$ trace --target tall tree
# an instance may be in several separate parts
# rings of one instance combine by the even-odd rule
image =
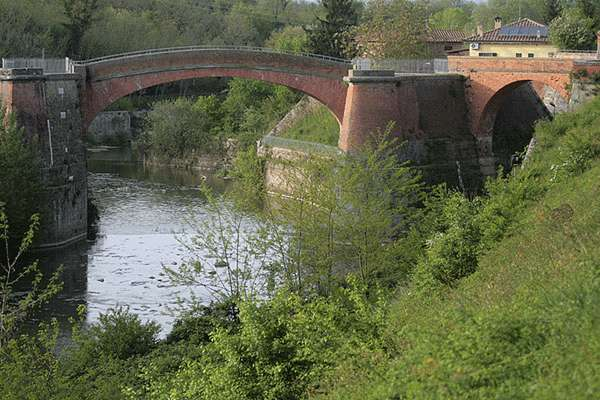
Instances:
[[[562,8],[561,1],[559,0],[544,0],[544,22],[548,24],[556,18],[560,16]]]
[[[584,15],[580,9],[576,8],[564,10],[561,16],[553,20],[550,26],[550,38],[553,44],[562,49],[571,50],[584,50],[593,49],[595,44],[594,23],[593,19]]]
[[[378,58],[413,58],[427,55],[426,39],[427,35],[427,8],[420,2],[414,2],[410,0],[394,0],[390,2],[383,0],[376,0],[371,2],[366,10],[365,22],[358,27],[356,38],[358,46],[362,55]]]
[[[358,17],[357,6],[353,0],[322,0],[321,5],[325,12],[324,18],[317,17],[317,22],[315,27],[307,29],[309,37],[309,46],[312,52],[341,58],[354,56],[352,41],[352,29],[358,24]]]
[[[98,0],[63,0],[64,10],[67,21],[64,25],[69,33],[69,38],[67,52],[70,57],[78,58],[81,54],[81,43],[84,35],[91,25],[95,14],[99,7]]]

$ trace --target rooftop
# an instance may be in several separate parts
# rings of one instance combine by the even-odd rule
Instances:
[[[506,25],[498,27],[492,30],[476,35],[471,36],[465,39],[465,41],[472,42],[534,42],[543,43],[548,42],[548,28],[547,26],[527,18],[522,18],[522,19]]]
[[[428,42],[455,42],[459,43],[464,41],[465,36],[465,32],[459,30],[443,29],[429,29],[428,36]]]

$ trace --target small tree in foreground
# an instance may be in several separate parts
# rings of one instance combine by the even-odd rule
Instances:
[[[35,214],[31,219],[31,223],[29,228],[22,240],[15,256],[11,258],[8,249],[10,237],[8,219],[0,203],[0,244],[4,245],[5,249],[4,259],[0,260],[0,349],[10,340],[19,324],[33,311],[47,302],[62,289],[62,283],[59,278],[61,273],[61,268],[51,276],[47,283],[43,283],[43,276],[36,261],[23,268],[20,265],[20,261],[32,244],[34,236],[39,227],[39,217]],[[14,289],[19,284],[27,279],[31,279],[31,286],[24,296],[18,297]]]

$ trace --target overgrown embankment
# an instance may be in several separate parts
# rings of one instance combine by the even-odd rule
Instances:
[[[176,270],[166,269],[167,274],[183,281],[202,282],[222,295],[220,303],[187,308],[166,340],[157,339],[158,328],[120,309],[108,314],[88,329],[76,324],[74,343],[59,358],[54,351],[56,328],[41,330],[37,336],[11,338],[0,350],[0,389],[6,399],[78,399],[82,398],[247,400],[282,399],[534,399],[595,398],[600,389],[600,233],[600,97],[578,111],[537,125],[538,147],[523,169],[514,169],[510,176],[489,181],[484,194],[473,199],[442,187],[424,189],[408,166],[399,164],[392,147],[387,144],[352,155],[306,161],[297,175],[298,199],[283,197],[279,209],[262,217],[235,204],[261,203],[260,161],[253,152],[240,153],[236,171],[243,184],[237,197],[210,212],[220,216],[199,227],[192,244],[203,255]],[[255,284],[264,286],[264,296],[255,296]]]
[[[537,125],[536,136],[540,145],[532,161],[510,178],[490,185],[490,196],[469,202],[458,197],[441,208],[441,226],[429,240],[425,256],[415,272],[411,286],[398,295],[390,307],[382,346],[354,355],[347,360],[341,359],[325,393],[317,397],[331,399],[480,398],[543,399],[558,398],[594,398],[600,390],[600,270],[600,103],[598,98],[577,113],[560,115],[554,122]]]

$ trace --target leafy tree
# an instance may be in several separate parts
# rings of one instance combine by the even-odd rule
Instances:
[[[308,47],[308,37],[305,30],[300,27],[292,26],[287,26],[281,30],[273,32],[267,41],[266,46],[274,49],[288,51],[297,53],[306,51]]]
[[[63,17],[61,8],[54,1],[48,2],[41,2],[37,0],[24,0],[18,1],[0,0],[0,57],[39,57],[43,54],[47,56],[62,56],[64,52],[64,28],[60,25]]]
[[[432,15],[429,19],[429,26],[432,28],[448,29],[459,30],[463,30],[469,24],[471,20],[470,16],[464,9],[460,8],[446,8]]]
[[[180,158],[184,159],[196,155],[206,154],[221,149],[217,134],[214,130],[220,117],[217,103],[215,97],[209,97],[200,97],[195,103],[189,99],[181,98],[174,101],[163,101],[155,103],[152,110],[146,118],[148,129],[143,140],[145,145],[149,147],[150,152],[164,161]]]
[[[350,58],[354,56],[352,40],[352,28],[356,26],[358,22],[357,4],[352,0],[321,0],[321,6],[325,13],[324,17],[317,17],[316,26],[308,29],[309,41],[309,47],[314,53],[336,57],[345,58]]]
[[[15,256],[11,257],[7,252],[10,240],[8,217],[0,203],[0,243],[3,248],[0,264],[0,350],[9,343],[20,323],[24,320],[35,310],[47,302],[62,289],[62,283],[59,278],[61,273],[60,269],[51,276],[47,282],[43,282],[43,276],[36,261],[23,268],[21,264],[22,259],[33,243],[34,236],[39,227],[39,217],[35,214],[31,219],[31,225],[21,240]],[[15,287],[22,284],[27,279],[31,279],[31,286],[23,297],[15,299]]]
[[[562,8],[562,4],[560,0],[544,0],[544,22],[548,24],[552,22],[553,20],[561,15]]]
[[[560,17],[556,18],[550,25],[550,38],[552,42],[561,49],[576,50],[581,50],[592,49],[595,43],[594,22],[592,18],[587,17],[578,9],[566,9]]]
[[[585,16],[590,18],[594,20],[594,29],[596,30],[600,29],[600,3],[596,0],[576,0],[575,2],[577,7]]]
[[[388,2],[381,0],[376,0],[368,4],[366,11],[366,21],[357,28],[356,38],[360,53],[371,57],[382,58],[409,58],[423,56],[428,52],[425,43],[427,32],[427,10],[422,3],[405,0],[395,0]]]
[[[90,27],[93,21],[95,14],[99,7],[98,0],[63,0],[64,11],[67,21],[64,25],[69,33],[67,52],[71,57],[78,58],[81,53],[81,44],[83,36]]]

